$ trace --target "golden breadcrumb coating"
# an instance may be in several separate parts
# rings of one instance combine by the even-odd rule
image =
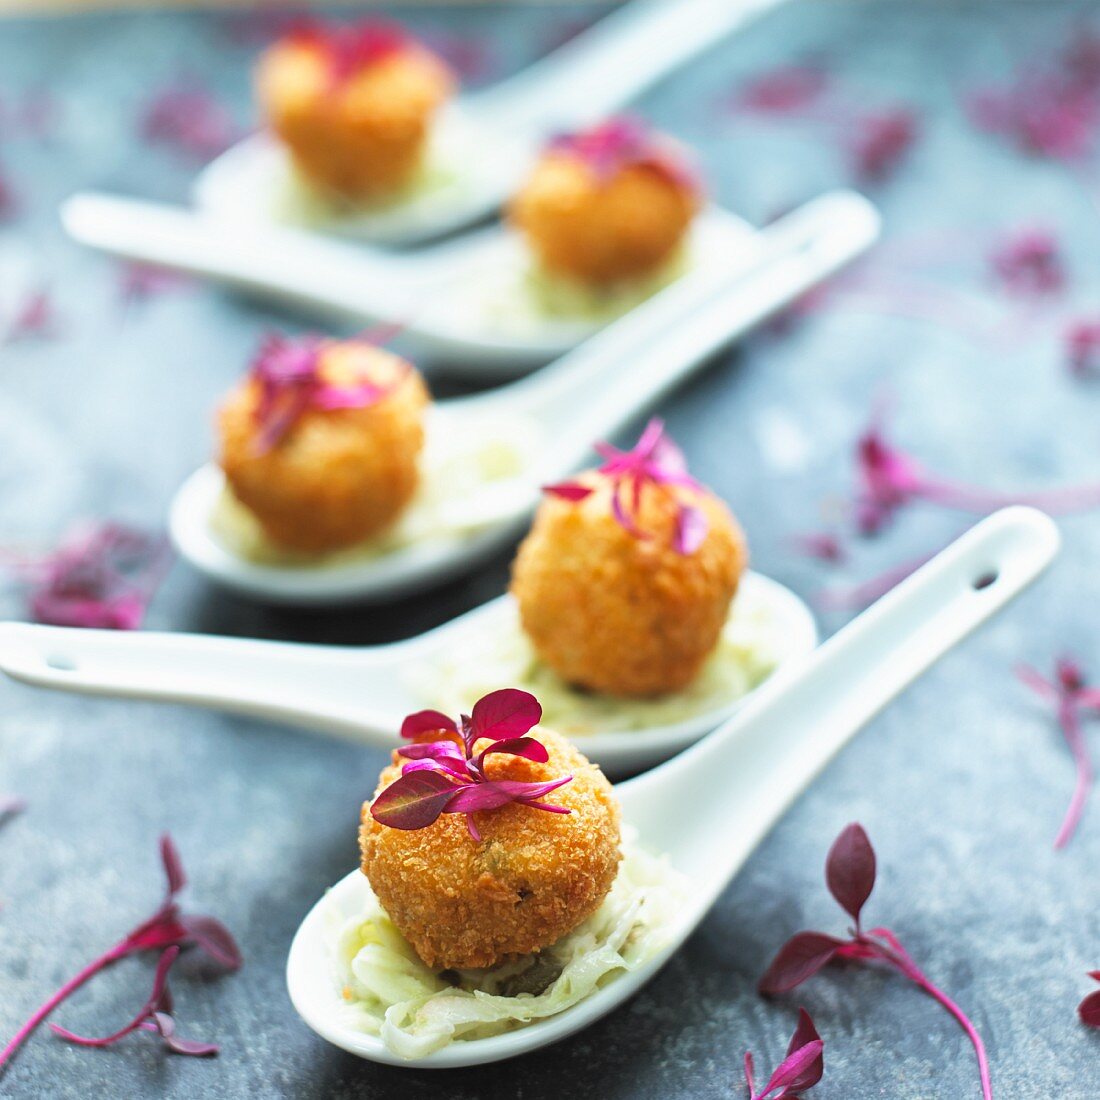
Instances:
[[[548,272],[590,284],[605,285],[650,274],[669,261],[682,242],[698,207],[698,197],[690,187],[647,165],[628,165],[618,170],[610,179],[601,180],[590,166],[576,156],[553,150],[542,157],[528,180],[510,203],[509,219],[522,232],[539,263]]]
[[[636,526],[649,537],[640,540],[622,527],[612,515],[610,480],[592,472],[577,479],[598,491],[576,503],[548,496],[544,500],[513,564],[511,591],[518,604],[522,626],[541,659],[569,684],[612,695],[640,698],[679,690],[690,683],[716,645],[748,558],[744,535],[724,504],[710,492],[644,484]],[[681,554],[673,548],[678,499],[702,509],[709,523],[705,539],[693,554]]]
[[[325,50],[315,44],[287,39],[275,44],[262,56],[257,73],[257,95],[270,127],[285,144],[301,174],[317,186],[353,201],[387,196],[407,185],[420,167],[434,115],[452,94],[454,82],[447,65],[425,48],[413,44],[371,64],[344,81],[334,84]]]
[[[385,530],[395,521],[413,496],[419,482],[419,457],[424,441],[424,412],[430,397],[421,376],[404,359],[364,342],[330,343],[322,353],[320,372],[334,382],[365,377],[389,390],[379,401],[365,407],[329,410],[307,409],[277,444],[265,451],[260,444],[261,431],[256,415],[260,389],[251,378],[231,393],[219,412],[220,452],[219,461],[233,494],[253,513],[272,542],[287,549],[316,554],[351,546]]]
[[[384,826],[373,820],[367,802],[362,808],[360,838],[363,871],[387,913],[426,964],[435,969],[482,967],[541,950],[567,934],[599,907],[614,882],[620,858],[620,810],[609,781],[563,737],[541,727],[530,733],[545,745],[550,759],[544,764],[501,754],[486,758],[489,778],[539,782],[571,774],[573,779],[544,800],[573,810],[566,816],[515,804],[474,814],[482,842],[472,839],[464,814],[444,814],[428,828],[408,832]],[[401,774],[397,753],[392,764],[382,772],[376,794]]]

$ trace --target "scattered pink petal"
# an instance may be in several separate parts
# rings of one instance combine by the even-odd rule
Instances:
[[[149,142],[170,147],[196,160],[206,160],[224,151],[238,137],[238,130],[228,110],[209,93],[191,80],[177,82],[155,93],[142,113],[140,124],[141,135]]]
[[[186,274],[148,264],[131,261],[122,261],[119,266],[119,284],[120,296],[125,304],[146,301],[165,293],[194,285],[194,280]]]
[[[1063,289],[1066,279],[1064,264],[1057,239],[1050,231],[1038,228],[1028,228],[1012,234],[995,248],[989,258],[993,272],[1003,288],[1011,293],[1023,296],[1039,296],[1054,293]]]
[[[749,80],[733,97],[732,104],[737,108],[767,114],[786,114],[800,111],[816,104],[827,90],[830,78],[824,68],[810,64],[794,64],[782,66],[756,76]]]
[[[1100,378],[1100,321],[1080,320],[1072,323],[1066,331],[1064,337],[1066,359],[1071,375],[1082,380]]]
[[[1100,991],[1094,991],[1083,999],[1078,1007],[1078,1015],[1083,1024],[1091,1028],[1100,1028]],[[1088,975],[1095,981],[1100,981],[1100,971],[1093,971]]]
[[[5,333],[4,342],[9,343],[33,339],[49,339],[55,337],[59,330],[53,299],[48,290],[40,289],[29,294],[16,311]]]
[[[832,564],[839,564],[847,559],[848,553],[839,535],[827,532],[811,532],[793,535],[789,541],[797,551],[811,558]]]
[[[908,108],[892,108],[855,119],[855,131],[851,140],[851,155],[856,175],[865,182],[881,182],[891,176],[911,149],[919,134],[919,126],[916,114]]]
[[[30,608],[35,621],[53,625],[126,630],[140,627],[148,605],[172,559],[166,538],[107,522],[80,526],[70,533],[51,555],[10,564],[10,568],[27,583]]]

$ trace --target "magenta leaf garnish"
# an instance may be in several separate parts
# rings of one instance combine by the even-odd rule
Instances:
[[[394,385],[380,385],[366,378],[338,383],[325,378],[322,369],[324,353],[331,344],[325,337],[309,334],[293,340],[275,333],[264,340],[251,366],[250,375],[260,390],[255,415],[260,428],[259,447],[265,452],[277,446],[303,414],[311,408],[329,411],[341,409],[364,408],[376,403],[391,393]],[[368,333],[355,338],[357,342],[372,347],[377,345]]]
[[[83,1045],[108,1046],[138,1029],[158,1032],[170,1049],[178,1053],[197,1055],[216,1053],[217,1047],[181,1039],[175,1035],[175,1025],[171,1017],[171,999],[167,984],[168,971],[182,950],[195,948],[222,970],[235,971],[243,964],[240,951],[230,932],[213,917],[184,914],[177,903],[177,895],[187,882],[178,853],[170,837],[166,833],[160,840],[160,853],[167,884],[165,896],[160,906],[151,917],[131,930],[120,942],[85,967],[44,1002],[22,1026],[0,1053],[0,1069],[5,1066],[38,1026],[62,1003],[99,972],[123,958],[149,951],[160,952],[153,992],[132,1022],[106,1038],[89,1039],[55,1027],[55,1031],[69,1041]]]
[[[1039,296],[1053,293],[1062,289],[1066,281],[1066,274],[1060,248],[1053,234],[1044,229],[1030,228],[1012,234],[995,248],[990,257],[991,269],[1003,287],[1010,292],[1022,296]]]
[[[1082,727],[1082,716],[1085,711],[1093,715],[1100,714],[1100,690],[1087,687],[1082,671],[1075,661],[1067,657],[1057,660],[1054,680],[1050,682],[1029,666],[1019,665],[1016,670],[1018,678],[1053,708],[1076,767],[1077,778],[1070,802],[1054,842],[1054,848],[1060,849],[1066,846],[1077,828],[1093,781],[1093,770]]]
[[[1100,505],[1100,484],[1044,491],[1018,492],[993,492],[960,484],[929,474],[910,456],[892,444],[885,435],[881,416],[877,416],[858,440],[856,454],[858,487],[854,507],[857,528],[864,535],[876,534],[886,526],[904,506],[918,499],[946,508],[983,514],[1010,504],[1029,504],[1051,513],[1064,513],[1089,509]]]
[[[347,81],[361,71],[409,48],[412,41],[401,26],[381,19],[371,19],[351,25],[329,25],[313,20],[300,20],[289,33],[290,40],[298,44],[311,46],[323,53],[329,65],[333,81],[337,84]]]
[[[476,842],[482,840],[471,814],[515,803],[554,813],[571,813],[569,809],[538,800],[572,780],[572,775],[538,783],[490,779],[485,771],[486,759],[493,754],[509,755],[545,764],[550,757],[543,743],[526,735],[541,719],[542,709],[533,695],[517,689],[501,689],[478,700],[469,716],[462,715],[459,724],[436,711],[425,711],[405,718],[400,735],[408,739],[436,732],[440,739],[403,746],[396,751],[406,759],[401,776],[382,790],[371,805],[371,816],[383,826],[412,831],[430,826],[444,813],[465,813],[470,834]],[[477,747],[482,740],[490,743],[478,752]]]
[[[1066,331],[1064,338],[1066,360],[1070,373],[1075,377],[1082,380],[1100,378],[1100,321],[1082,320],[1073,322]]]
[[[799,932],[781,948],[759,983],[760,993],[773,996],[794,989],[835,959],[854,961],[876,961],[891,966],[945,1008],[964,1030],[975,1050],[984,1100],[991,1100],[992,1095],[987,1055],[979,1033],[959,1006],[924,975],[893,932],[885,928],[863,929],[860,913],[874,886],[875,858],[871,844],[861,826],[853,823],[845,829],[831,848],[827,861],[826,874],[829,889],[855,921],[846,941],[817,932]]]
[[[68,534],[50,555],[26,558],[10,563],[10,567],[27,585],[31,613],[36,621],[52,625],[126,630],[139,628],[152,597],[170,565],[172,558],[166,538],[110,522],[80,525]]]
[[[855,131],[851,141],[851,153],[856,174],[865,182],[880,182],[886,180],[900,164],[916,140],[919,132],[917,117],[910,109],[898,107],[859,117],[854,121]]]
[[[567,154],[585,163],[601,181],[607,181],[624,168],[634,166],[646,167],[664,176],[695,194],[700,194],[703,189],[701,180],[686,152],[654,132],[638,119],[628,116],[618,116],[583,131],[559,134],[552,138],[547,147],[552,151]]]
[[[798,1025],[789,1045],[785,1059],[777,1068],[761,1091],[757,1092],[754,1083],[754,1061],[751,1052],[746,1052],[744,1059],[744,1071],[749,1093],[749,1100],[798,1100],[798,1096],[818,1083],[824,1074],[823,1043],[806,1009],[800,1009]]]
[[[683,454],[665,433],[663,422],[655,417],[648,424],[632,451],[622,452],[605,443],[596,444],[596,450],[606,461],[595,471],[612,482],[611,507],[616,521],[634,537],[644,540],[649,536],[637,526],[642,494],[647,487],[667,490],[670,486],[700,493],[704,491],[702,486],[689,475]],[[708,524],[705,514],[694,506],[677,501],[678,510],[672,545],[679,554],[695,553],[706,537]],[[542,490],[551,496],[573,503],[588,498],[594,490],[580,482],[571,481],[545,486]]]
[[[1078,1016],[1086,1026],[1093,1028],[1100,1028],[1100,991],[1095,991],[1086,996],[1080,1003],[1078,1007]],[[1095,981],[1100,982],[1100,971],[1091,971],[1088,976]]]
[[[191,158],[202,161],[223,152],[238,136],[237,128],[228,110],[192,78],[188,77],[156,92],[143,110],[140,121],[140,133],[147,142],[171,147]]]

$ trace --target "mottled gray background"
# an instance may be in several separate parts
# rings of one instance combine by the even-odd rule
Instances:
[[[1074,1010],[1100,960],[1100,807],[1092,807],[1066,853],[1050,849],[1074,776],[1056,729],[1011,678],[1016,659],[1047,666],[1063,648],[1094,659],[1100,523],[1095,516],[1065,521],[1066,548],[1052,575],[874,722],[783,819],[691,942],[649,988],[611,1018],[552,1050],[499,1066],[435,1076],[364,1064],[327,1046],[298,1021],[286,997],[282,970],[291,933],[317,895],[355,863],[355,814],[381,763],[382,754],[253,722],[171,707],[86,700],[0,683],[0,788],[26,794],[30,811],[0,831],[0,1036],[6,1038],[44,995],[153,908],[161,888],[155,836],[171,829],[192,877],[191,906],[220,915],[240,939],[247,963],[238,975],[206,982],[183,962],[174,983],[184,1033],[224,1044],[217,1060],[173,1058],[141,1035],[107,1051],[75,1050],[41,1031],[0,1081],[0,1094],[22,1097],[604,1097],[740,1097],[739,1062],[746,1047],[770,1065],[782,1054],[799,1000],[811,1010],[826,1041],[827,1077],[812,1095],[827,1098],[978,1096],[976,1066],[963,1035],[938,1007],[892,974],[833,968],[790,1000],[766,1004],[752,986],[781,940],[801,926],[843,928],[821,880],[824,851],[843,823],[860,818],[877,845],[882,873],[869,915],[894,926],[917,959],[969,1010],[986,1039],[999,1098],[1086,1097],[1100,1092],[1100,1038],[1079,1027]],[[1066,377],[1058,338],[1062,315],[1096,309],[1100,287],[1096,174],[1028,159],[970,127],[958,103],[964,91],[1065,40],[1080,9],[1054,4],[796,2],[719,47],[645,98],[652,119],[699,146],[720,201],[756,220],[851,177],[839,147],[846,125],[739,119],[720,105],[747,75],[809,55],[826,61],[856,106],[909,103],[923,110],[923,137],[901,174],[873,191],[885,215],[887,240],[859,278],[886,289],[924,280],[966,323],[944,323],[850,289],[782,335],[763,334],[723,358],[662,408],[698,475],[730,500],[749,531],[757,567],[808,595],[937,548],[965,521],[917,507],[837,574],[796,554],[791,533],[821,527],[851,482],[850,447],[879,389],[894,395],[896,436],[930,465],[984,485],[1052,484],[1100,477],[1099,390]],[[248,123],[247,65],[255,48],[215,16],[112,16],[0,24],[0,105],[45,86],[61,104],[54,135],[40,142],[0,129],[0,161],[21,201],[20,216],[0,233],[4,309],[20,287],[48,281],[59,309],[59,336],[0,347],[0,542],[49,543],[73,518],[108,515],[158,525],[180,480],[209,453],[209,412],[276,315],[202,287],[180,289],[122,308],[115,265],[66,242],[57,223],[56,204],[76,187],[97,186],[180,200],[197,165],[171,150],[143,146],[134,133],[142,101],[177,72],[203,79]],[[508,563],[504,557],[472,579],[397,607],[321,614],[264,610],[215,591],[179,564],[152,607],[150,628],[354,643],[397,639],[447,619],[502,591]],[[1001,231],[1037,219],[1063,235],[1074,281],[1066,296],[1045,311],[1009,304],[990,287],[983,256]],[[484,39],[497,73],[536,57],[575,17],[559,6],[508,11],[429,7],[410,17],[419,31]],[[58,1014],[67,1026],[102,1033],[126,1017],[146,993],[150,967],[132,960],[96,981]],[[25,614],[19,590],[0,590],[0,615]],[[923,240],[935,258],[920,274],[914,255]]]

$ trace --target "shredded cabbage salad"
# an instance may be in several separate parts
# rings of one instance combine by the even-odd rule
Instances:
[[[492,514],[482,516],[477,507],[477,493],[505,485],[523,475],[537,446],[538,430],[520,418],[509,421],[477,423],[467,432],[429,433],[422,461],[422,478],[418,492],[394,527],[358,545],[319,557],[287,550],[272,543],[253,514],[225,487],[210,517],[211,532],[231,551],[249,560],[270,565],[335,566],[379,558],[427,539],[461,538],[474,534],[492,520]]]
[[[779,663],[787,645],[785,627],[762,587],[744,584],[737,595],[716,648],[693,683],[680,692],[658,698],[634,700],[580,691],[568,685],[540,660],[523,632],[514,608],[505,622],[483,636],[470,636],[443,659],[434,661],[431,669],[416,669],[410,675],[411,686],[430,705],[446,712],[467,712],[476,700],[503,682],[533,693],[543,706],[542,724],[566,736],[642,729],[672,724],[728,706],[767,678]]]
[[[623,857],[615,882],[599,910],[559,942],[537,954],[487,969],[433,972],[420,959],[392,923],[372,893],[364,911],[350,918],[335,930],[335,965],[337,985],[343,992],[342,1020],[346,1025],[379,1037],[399,1058],[420,1058],[455,1041],[488,1038],[561,1012],[654,955],[667,941],[686,891],[687,880],[664,859],[643,851],[632,837],[624,836]]]

